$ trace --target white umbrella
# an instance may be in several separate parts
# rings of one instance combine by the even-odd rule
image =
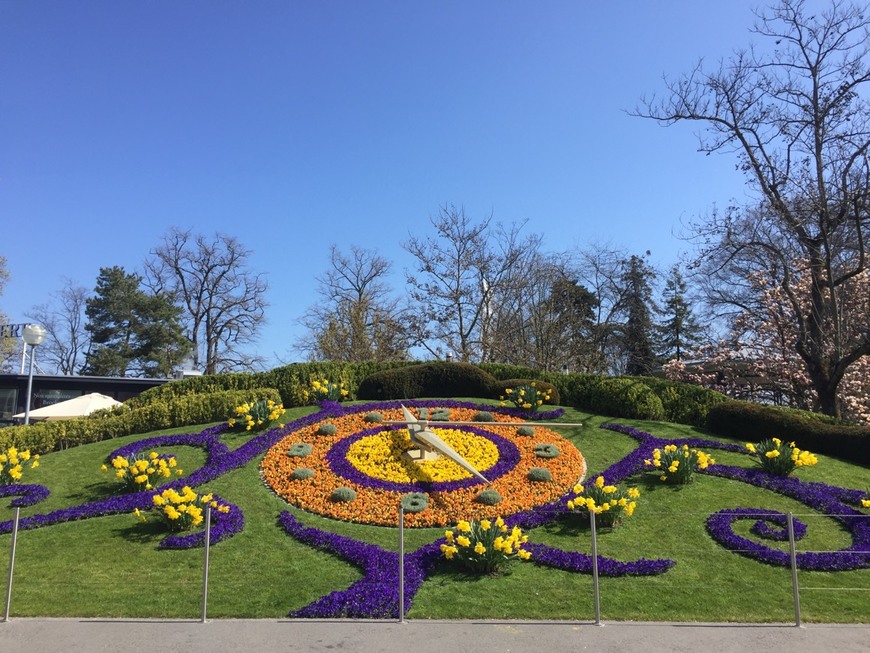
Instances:
[[[30,420],[53,420],[70,419],[83,416],[100,409],[121,405],[121,402],[100,393],[91,393],[30,411]],[[26,413],[20,413],[13,416],[17,418],[23,418]]]

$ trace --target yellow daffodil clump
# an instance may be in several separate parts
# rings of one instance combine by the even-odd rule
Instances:
[[[212,493],[199,495],[188,486],[184,486],[180,492],[169,488],[151,498],[155,509],[171,531],[180,531],[191,530],[199,526],[204,519],[204,510],[206,506],[223,513],[229,513],[230,507],[215,500]],[[146,515],[137,509],[134,513],[141,521],[147,521]]]
[[[239,430],[254,431],[269,425],[279,419],[285,412],[283,405],[270,400],[261,399],[252,403],[244,403],[235,408],[235,416],[228,420],[229,427]]]
[[[508,402],[513,403],[515,407],[525,411],[532,412],[537,411],[540,406],[550,401],[551,397],[551,390],[540,388],[537,382],[533,381],[528,384],[504,389],[505,394],[500,397],[500,407],[506,406]]]
[[[30,450],[19,451],[15,446],[9,448],[4,452],[0,452],[0,485],[8,485],[17,484],[21,482],[23,476],[24,464],[30,462],[30,467],[35,468],[39,467],[39,455],[37,454],[31,457]]]
[[[445,558],[455,562],[471,572],[493,574],[507,563],[515,559],[526,560],[531,559],[531,553],[521,547],[529,540],[519,527],[508,528],[500,516],[493,520],[484,519],[467,521],[463,520],[458,522],[455,529],[445,530],[445,543],[441,544],[440,549]]]
[[[311,379],[310,388],[303,391],[303,398],[306,403],[314,403],[327,400],[341,402],[349,397],[349,392],[343,382],[335,382],[325,378],[323,379]]]
[[[690,482],[695,471],[702,470],[715,463],[714,459],[704,452],[697,449],[690,449],[688,445],[678,446],[674,444],[668,444],[662,449],[655,448],[652,459],[645,459],[644,464],[658,474],[661,481],[673,484],[685,484]]]
[[[756,458],[763,471],[779,476],[787,476],[797,468],[816,465],[819,461],[815,455],[807,451],[799,449],[794,442],[785,443],[779,438],[774,437],[757,443],[746,443],[745,448]]]
[[[567,501],[567,506],[570,510],[583,514],[594,512],[596,519],[596,524],[606,527],[612,527],[618,525],[623,515],[629,517],[633,515],[637,505],[636,500],[641,495],[637,487],[631,487],[624,491],[621,487],[606,484],[604,476],[600,475],[586,488],[581,484],[574,485],[573,491],[575,496]]]
[[[156,451],[152,451],[146,456],[137,456],[129,457],[117,456],[111,460],[111,467],[123,487],[123,491],[134,491],[151,490],[159,484],[161,479],[170,478],[174,472],[177,476],[183,474],[182,470],[177,468],[177,462],[174,456],[160,456]],[[109,471],[109,467],[104,464],[101,468],[104,472]]]

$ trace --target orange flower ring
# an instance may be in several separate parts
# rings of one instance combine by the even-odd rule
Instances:
[[[469,461],[487,466],[478,469],[491,483],[487,485],[448,459],[420,463],[402,459],[401,452],[412,447],[407,429],[396,425],[372,424],[362,418],[368,407],[361,406],[358,412],[327,418],[290,433],[267,452],[261,464],[261,473],[266,485],[291,504],[301,509],[339,520],[375,525],[396,526],[401,498],[411,492],[425,493],[429,499],[428,507],[419,512],[406,512],[405,525],[412,527],[445,526],[464,519],[504,516],[550,503],[565,495],[585,475],[585,460],[572,443],[550,429],[536,426],[534,436],[518,436],[517,429],[523,420],[500,414],[494,415],[496,421],[473,426],[441,426],[430,422],[429,427]],[[483,489],[495,489],[503,499],[496,505],[485,505],[475,500]],[[476,408],[450,408],[450,421],[472,421]],[[528,472],[532,467],[545,467],[553,476],[552,482],[529,481]],[[554,458],[538,457],[533,450],[541,443],[557,445],[560,453]],[[335,501],[332,493],[341,486],[353,489],[357,497],[350,501]],[[287,454],[292,446],[303,443],[311,444],[311,453],[303,456]],[[380,410],[385,421],[402,420],[401,409]],[[327,422],[337,427],[334,435],[318,434],[319,427]],[[292,474],[300,467],[312,469],[314,476]],[[293,452],[308,450],[297,446]]]

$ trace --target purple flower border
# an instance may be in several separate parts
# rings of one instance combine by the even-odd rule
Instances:
[[[44,500],[50,495],[50,491],[47,487],[37,484],[11,484],[9,485],[0,485],[0,498],[11,496],[19,497],[10,502],[10,507],[25,507],[36,504]]]
[[[354,582],[347,589],[332,592],[297,610],[291,611],[288,616],[308,618],[373,618],[394,619],[399,617],[399,556],[397,552],[387,551],[375,545],[358,541],[348,537],[304,525],[287,511],[280,513],[279,522],[287,533],[299,541],[320,550],[340,556],[363,571],[363,578]],[[437,542],[423,546],[404,558],[405,601],[402,607],[404,614],[410,609],[415,595],[439,558],[440,552]]]
[[[407,483],[392,482],[371,477],[358,470],[347,458],[348,449],[360,439],[387,430],[401,428],[396,426],[383,425],[358,432],[335,443],[326,454],[326,459],[332,471],[338,476],[363,486],[398,492],[432,491],[441,492],[449,492],[482,484],[480,480],[474,477],[442,482],[428,482],[422,481]],[[509,472],[521,461],[521,454],[518,447],[512,442],[503,437],[476,427],[460,426],[456,428],[489,439],[499,450],[499,460],[486,470],[480,470],[491,482]]]
[[[803,570],[826,571],[842,571],[870,568],[870,517],[847,504],[858,505],[866,495],[863,491],[837,487],[818,482],[806,482],[794,477],[783,477],[772,475],[758,468],[748,469],[740,467],[715,464],[698,472],[746,483],[792,498],[839,522],[852,535],[852,545],[839,550],[820,552],[801,552],[796,555],[796,565]],[[789,554],[735,534],[732,528],[733,522],[748,515],[755,518],[776,514],[774,511],[749,508],[736,508],[716,512],[706,522],[707,531],[716,542],[729,550],[764,563],[789,567],[791,563]],[[744,446],[699,438],[661,439],[634,428],[616,424],[602,424],[601,428],[622,432],[638,440],[642,445],[604,473],[609,482],[617,482],[644,470],[642,460],[651,457],[653,448],[660,448],[669,443],[729,451],[750,455]],[[795,525],[796,533],[806,531]]]

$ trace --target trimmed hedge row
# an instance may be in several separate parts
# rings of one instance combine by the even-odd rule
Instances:
[[[363,379],[356,391],[358,399],[369,400],[404,399],[430,397],[490,397],[495,379],[479,367],[466,363],[452,363],[438,361],[376,372]]]
[[[777,437],[784,441],[794,441],[799,448],[870,466],[870,428],[831,423],[818,419],[815,414],[804,411],[786,410],[776,407],[729,399],[710,408],[707,418],[707,429],[715,434],[745,442],[756,442],[768,438]]]
[[[0,429],[0,450],[15,446],[20,449],[29,449],[34,453],[43,453],[88,443],[134,434],[189,425],[225,421],[238,405],[260,399],[270,399],[279,403],[280,397],[278,391],[272,388],[257,388],[246,390],[227,390],[195,395],[187,394],[160,401],[155,400],[143,405],[132,406],[127,403],[112,409],[95,412],[88,416],[76,419],[40,422],[25,426],[14,426]]]
[[[582,408],[598,414],[619,417],[639,419],[660,420],[664,419],[664,410],[662,402],[653,390],[642,381],[625,377],[613,377],[585,374],[575,374],[565,376],[565,387],[562,393],[562,400],[577,408]]]

